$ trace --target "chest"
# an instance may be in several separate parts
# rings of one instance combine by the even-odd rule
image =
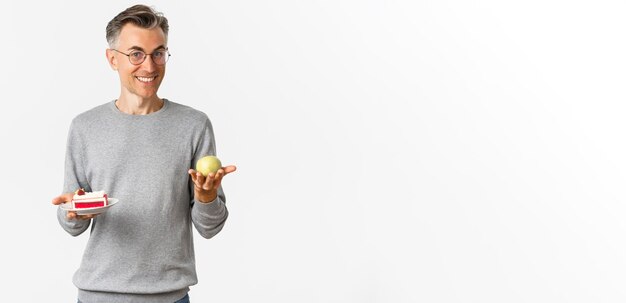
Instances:
[[[85,171],[87,178],[93,181],[122,179],[127,180],[149,177],[157,180],[163,178],[165,182],[167,179],[185,176],[186,170],[190,167],[197,144],[192,132],[183,128],[167,127],[157,124],[134,124],[130,122],[113,127],[104,125],[100,128],[95,130],[85,138],[84,151]]]

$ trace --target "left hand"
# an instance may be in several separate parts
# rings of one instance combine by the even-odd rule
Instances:
[[[194,195],[196,200],[200,202],[207,203],[212,202],[217,196],[217,192],[222,180],[224,176],[235,171],[237,167],[232,165],[230,166],[222,167],[215,173],[209,173],[209,175],[205,177],[201,173],[196,171],[193,169],[189,169],[188,173],[189,173],[191,177],[194,184]]]

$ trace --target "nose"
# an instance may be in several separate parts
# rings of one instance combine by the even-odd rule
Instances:
[[[141,64],[142,67],[148,71],[155,71],[157,68],[157,66],[152,57],[152,55],[147,55],[147,57]]]

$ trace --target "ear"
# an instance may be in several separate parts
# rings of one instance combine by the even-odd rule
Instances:
[[[106,49],[106,57],[109,64],[112,69],[117,71],[118,70],[117,59],[115,55],[115,52],[111,49]]]

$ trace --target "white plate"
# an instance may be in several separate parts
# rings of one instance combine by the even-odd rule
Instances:
[[[100,207],[88,208],[72,209],[71,207],[71,203],[69,202],[60,205],[61,208],[67,211],[73,211],[80,215],[100,214],[108,210],[110,207],[115,205],[118,201],[118,199],[114,198],[108,198],[108,205],[106,206]]]

